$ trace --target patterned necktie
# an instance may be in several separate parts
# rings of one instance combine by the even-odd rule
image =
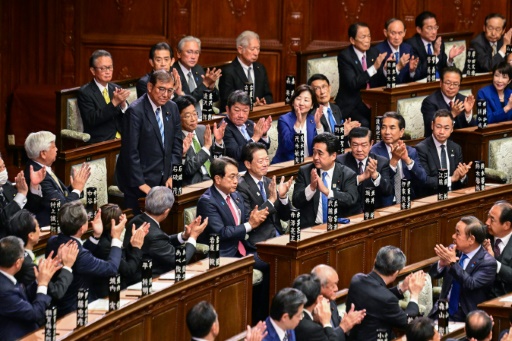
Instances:
[[[401,201],[401,181],[402,177],[401,172],[401,161],[399,161],[398,160],[396,173],[394,179],[394,187],[396,203],[400,203]]]
[[[263,181],[259,180],[261,181],[258,181],[258,183],[260,191],[262,197],[264,202],[268,199],[267,198],[265,190],[263,185]]]
[[[197,87],[194,79],[193,76],[192,72],[190,71],[188,74],[188,81],[187,81],[190,93],[192,93],[196,88]]]
[[[231,198],[229,194],[226,198],[226,201],[229,208],[231,212],[235,222],[235,226],[237,226],[239,225],[239,221],[238,216],[234,207],[232,203],[231,202]],[[247,254],[246,250],[244,246],[240,240],[238,243],[238,250],[241,255],[244,256]]]
[[[446,154],[445,145],[441,145],[441,168],[443,169],[447,169],[447,158]]]
[[[492,57],[494,57],[496,55],[497,51],[497,44],[495,43],[491,43],[492,51]]]
[[[289,339],[288,335],[289,331],[285,331],[285,334],[282,341],[288,341]]]
[[[109,104],[110,103],[110,99],[109,94],[107,88],[104,88],[102,94],[105,100],[106,104]]]
[[[49,173],[50,175],[57,185],[62,192],[64,192],[64,189],[63,189],[59,180],[53,172],[54,171],[47,171],[48,175]]]
[[[251,73],[252,67],[249,67],[247,72],[247,76],[248,82],[253,83],[254,83],[253,80]]]
[[[158,107],[155,113],[158,126],[160,131],[162,142],[162,143],[165,147],[165,136],[163,122],[160,114],[161,110],[160,107]]]
[[[361,63],[363,71],[367,71],[367,66],[366,57],[364,54],[361,59]],[[366,88],[367,89],[371,88],[370,87],[369,83],[367,83]]]
[[[358,166],[359,166],[358,169],[358,175],[360,175],[364,173],[363,165],[362,161],[359,161]]]
[[[500,251],[499,245],[502,241],[503,240],[499,239],[500,238],[496,239],[493,247],[494,253],[495,258],[499,258],[501,254],[501,249]]]
[[[249,141],[251,138],[248,133],[245,124],[241,126],[240,129],[241,132],[246,141]]]
[[[322,204],[323,216],[323,223],[325,223],[327,222],[328,200],[327,196],[325,194],[321,193]],[[327,177],[328,173],[327,172],[323,172],[322,175],[322,180],[325,187],[329,188],[326,177]]]
[[[334,133],[336,123],[332,112],[331,108],[327,108],[327,110],[329,121],[330,129],[331,127],[331,132]]]
[[[194,134],[192,141],[193,148],[195,153],[198,154],[202,148],[200,144],[196,135]],[[211,163],[209,159],[207,159],[203,164],[207,172],[209,176],[210,174],[210,169]],[[192,134],[194,133],[189,133]]]
[[[449,302],[449,315],[452,316],[458,311],[460,295],[461,283],[454,279],[452,285]],[[462,254],[459,261],[459,265],[463,268],[464,260],[468,258],[467,254]]]

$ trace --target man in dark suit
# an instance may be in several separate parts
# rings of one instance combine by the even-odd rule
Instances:
[[[130,94],[130,90],[124,89],[111,82],[113,73],[113,61],[110,53],[104,50],[95,50],[91,56],[89,62],[90,70],[94,78],[92,81],[82,86],[78,92],[77,102],[84,126],[84,132],[90,134],[91,138],[88,142],[93,143],[100,142],[120,137],[120,132],[122,132],[122,125],[123,115],[128,106],[127,99]]]
[[[467,341],[477,340],[486,341],[490,341],[494,338],[492,332],[494,321],[493,323],[492,317],[488,315],[485,311],[481,310],[474,310],[469,313],[466,318],[465,325],[465,331],[466,337],[462,340]],[[502,337],[503,332],[497,340],[506,341],[511,339]],[[446,341],[457,341],[460,339],[453,339],[451,338]],[[506,330],[508,331],[508,327]]]
[[[32,188],[32,177],[31,173],[38,172],[36,183],[40,181],[42,195],[42,199],[37,210],[33,211],[36,215],[38,221],[41,226],[50,226],[50,205],[51,199],[58,199],[62,204],[73,201],[78,200],[90,176],[90,166],[85,163],[79,168],[73,170],[70,180],[71,185],[68,187],[57,177],[51,168],[57,157],[57,148],[55,144],[55,135],[47,131],[41,131],[29,134],[25,142],[25,150],[29,159],[25,169],[25,179],[31,179],[29,184]],[[40,180],[44,174],[44,180]],[[42,171],[43,167],[46,170]]]
[[[213,101],[216,102],[219,100],[219,91],[215,86],[216,82],[221,76],[221,69],[214,69],[210,70],[209,67],[206,71],[197,63],[201,52],[201,42],[198,38],[191,36],[186,36],[180,40],[177,47],[178,53],[177,52],[178,60],[173,64],[173,68],[177,70],[181,80],[182,93],[193,96],[196,101],[196,109],[200,115],[201,109],[200,102],[203,98],[203,92],[206,90],[213,90]]]
[[[448,110],[443,109],[437,111],[431,124],[433,132],[432,135],[419,143],[415,147],[418,153],[420,161],[427,175],[426,185],[422,187],[421,196],[426,196],[436,194],[438,186],[438,177],[439,169],[448,169],[448,184],[449,190],[461,188],[467,183],[467,179],[466,175],[472,165],[472,161],[466,164],[463,161],[462,149],[459,145],[449,139],[453,129],[453,118]]]
[[[293,282],[292,287],[299,290],[305,295],[307,300],[304,306],[303,313],[303,318],[295,329],[296,337],[297,341],[305,340],[332,341],[341,340],[335,332],[331,323],[331,314],[329,301],[320,294],[320,280],[315,276],[308,274],[304,274],[298,276]]]
[[[438,77],[440,71],[447,66],[452,66],[454,58],[464,51],[464,45],[456,46],[455,45],[450,49],[448,57],[445,52],[445,46],[441,36],[438,37],[437,34],[439,27],[434,13],[428,11],[424,11],[417,16],[415,20],[416,31],[417,33],[405,42],[413,47],[415,56],[419,56],[418,79],[425,78],[427,75],[427,55],[434,55],[437,57],[436,72],[436,77]]]
[[[296,335],[294,330],[303,318],[303,308],[307,301],[305,295],[299,290],[292,288],[283,288],[275,295],[272,301],[269,315],[265,321],[267,329],[267,334],[263,341],[296,341]]]
[[[384,207],[383,198],[388,197],[393,194],[393,179],[389,165],[389,160],[382,156],[370,152],[373,142],[371,139],[371,131],[365,127],[351,129],[349,136],[351,151],[337,157],[337,161],[349,168],[357,174],[357,185],[359,196],[358,204],[349,215],[354,215],[363,212],[364,206],[364,188],[371,187],[376,187],[375,204],[375,208],[379,208]]]
[[[249,237],[246,241],[248,251],[256,251],[256,243],[275,237],[278,232],[279,235],[284,233],[280,220],[288,221],[290,217],[290,211],[291,205],[288,198],[288,191],[292,182],[292,178],[285,182],[283,177],[278,187],[276,182],[276,178],[271,179],[265,176],[268,172],[269,160],[267,151],[264,144],[254,142],[250,142],[242,149],[242,159],[247,169],[246,173],[239,179],[237,190],[243,198],[245,209],[248,212],[252,210],[257,206],[259,210],[268,208],[269,214],[257,229],[253,230],[248,233]]]
[[[416,150],[412,147],[408,146],[401,140],[405,130],[405,119],[400,115],[395,112],[386,112],[383,116],[381,127],[381,132],[382,140],[376,144],[371,148],[370,152],[388,159],[391,170],[392,186],[392,195],[381,198],[383,207],[396,203],[400,203],[400,189],[402,179],[406,179],[411,181],[411,199],[415,198],[419,187],[423,186],[427,181],[426,173],[419,160]]]
[[[383,75],[380,67],[384,60],[386,53],[381,53],[375,48],[370,46],[371,40],[370,32],[368,24],[358,22],[350,25],[348,32],[349,39],[352,46],[342,50],[338,56],[339,90],[335,100],[336,104],[343,109],[343,116],[360,122],[362,126],[370,127],[370,108],[361,100],[360,90],[378,86],[382,83]]]
[[[486,236],[486,229],[484,224],[474,216],[465,216],[455,225],[455,231],[453,235],[454,245],[446,247],[441,244],[437,244],[434,249],[440,260],[432,265],[429,272],[432,278],[443,278],[443,284],[439,299],[448,299],[449,293],[449,316],[451,321],[463,322],[469,312],[477,309],[477,305],[491,298],[491,290],[496,276],[497,262],[482,246]],[[435,304],[428,317],[436,318],[438,313],[438,304]]]
[[[184,186],[204,181],[210,180],[210,176],[209,169],[215,154],[220,155],[224,154],[225,149],[223,140],[226,124],[225,122],[220,123],[218,128],[215,122],[213,126],[213,137],[209,125],[198,125],[198,114],[196,110],[197,101],[190,95],[185,95],[176,98],[174,101],[178,107],[180,114],[182,130],[183,146],[183,150],[186,154],[186,158],[183,170],[183,184]]]
[[[169,99],[174,92],[175,81],[173,76],[163,70],[154,71],[147,85],[148,92],[131,104],[126,113],[124,121],[125,132],[121,144],[121,148],[116,167],[116,174],[118,186],[124,194],[126,207],[133,209],[135,214],[139,213],[138,199],[146,195],[153,186],[166,186],[172,189],[172,167],[182,164],[182,155],[183,145],[180,118],[177,105]]]
[[[327,205],[329,197],[337,199],[340,207],[339,214],[346,216],[356,205],[359,197],[356,182],[356,173],[340,163],[336,162],[336,154],[338,142],[335,136],[329,133],[323,133],[316,136],[313,141],[313,163],[299,167],[299,173],[294,187],[292,204],[301,211],[301,227],[309,227],[327,222]]]
[[[512,244],[510,240],[512,229],[512,205],[505,201],[497,201],[489,211],[486,222],[488,233],[492,236],[484,241],[483,245],[487,252],[495,258],[497,262],[497,273],[493,288],[493,296],[498,297],[512,292]]]
[[[436,326],[432,323],[432,320],[427,317],[422,316],[414,319],[409,325],[406,331],[406,340],[423,341],[441,341],[441,336],[438,331]],[[448,339],[453,341],[455,339]]]
[[[14,276],[18,272],[22,265],[24,257],[23,248],[23,242],[18,238],[11,235],[0,240],[0,307],[0,335],[2,335],[2,340],[11,341],[17,340],[25,335],[38,329],[44,322],[46,308],[51,304],[51,297],[47,295],[47,290],[48,284],[54,274],[60,267],[56,266],[56,263],[50,260],[44,260],[39,264],[37,280],[29,287],[25,288],[17,282]]]
[[[267,134],[271,126],[272,120],[271,115],[266,119],[261,117],[256,124],[248,119],[250,108],[250,99],[244,91],[237,90],[229,95],[228,101],[226,106],[227,116],[225,120],[227,124],[224,136],[224,141],[226,145],[226,155],[233,158],[238,162],[240,172],[246,170],[245,166],[241,160],[241,156],[242,148],[250,141],[263,143],[267,149],[270,147],[270,140]]]
[[[62,205],[59,214],[59,218],[61,233],[50,237],[47,244],[46,251],[47,256],[52,252],[57,255],[60,246],[74,240],[78,242],[78,256],[72,268],[73,276],[73,281],[64,295],[61,299],[56,301],[56,305],[58,309],[58,317],[63,316],[77,309],[77,296],[79,288],[89,288],[89,301],[94,301],[97,297],[93,288],[90,284],[91,280],[94,276],[103,277],[113,276],[117,274],[119,265],[121,258],[121,252],[122,242],[120,238],[126,223],[126,218],[123,214],[119,224],[112,226],[111,230],[112,240],[112,245],[109,259],[105,261],[94,257],[91,252],[97,245],[99,238],[95,238],[96,231],[83,245],[81,239],[88,229],[88,221],[87,214],[83,205],[79,200]]]
[[[396,84],[408,83],[418,79],[418,75],[422,74],[417,70],[419,61],[418,57],[414,55],[413,48],[408,44],[403,42],[403,39],[406,33],[405,27],[402,21],[395,18],[391,18],[385,23],[384,30],[384,34],[387,39],[375,46],[381,53],[386,52],[385,61],[392,59],[396,61],[396,69],[397,71]],[[384,76],[387,76],[386,63],[384,62],[381,66]],[[386,80],[384,77],[383,80],[382,86],[386,86]]]
[[[441,109],[445,109],[449,110],[454,118],[455,122],[454,128],[457,129],[476,125],[476,121],[473,117],[472,112],[475,101],[474,95],[465,96],[459,93],[459,89],[462,81],[462,73],[458,68],[451,66],[443,69],[441,73],[440,88],[430,95],[425,98],[422,103],[421,110],[424,122],[424,136],[429,137],[432,133],[431,123],[436,112]]]
[[[406,257],[399,248],[392,246],[384,246],[378,251],[375,261],[373,271],[368,274],[361,273],[354,275],[351,281],[347,301],[347,311],[353,303],[359,309],[366,309],[366,315],[361,324],[354,326],[350,334],[350,340],[376,340],[377,329],[387,330],[390,339],[393,339],[392,328],[405,329],[408,325],[407,316],[413,317],[419,315],[418,299],[425,282],[425,273],[419,271],[409,276],[398,286],[388,290],[387,286],[395,281],[398,274],[405,265]],[[410,300],[405,310],[401,309],[398,303],[399,299],[403,299],[403,292],[410,290]]]
[[[250,31],[244,31],[237,37],[236,42],[238,56],[228,65],[222,71],[223,74],[219,81],[220,100],[221,102],[220,106],[221,110],[225,110],[228,99],[232,92],[236,90],[243,90],[245,84],[249,82],[254,84],[254,98],[252,99],[255,106],[269,104],[273,103],[272,93],[270,89],[266,70],[263,64],[257,62],[260,50],[260,41],[257,33]]]
[[[137,96],[138,98],[147,92],[147,85],[153,72],[159,70],[164,70],[170,73],[171,68],[174,63],[174,59],[173,52],[172,48],[165,42],[160,42],[153,45],[150,50],[149,55],[149,63],[152,69],[150,72],[143,76],[138,80],[136,84]]]
[[[470,47],[474,49],[476,53],[476,72],[479,73],[492,71],[495,66],[505,60],[506,50],[506,46],[511,43],[512,35],[512,28],[508,30],[508,32],[505,31],[506,23],[506,18],[498,13],[492,13],[486,16],[483,31],[474,38],[471,42]]]

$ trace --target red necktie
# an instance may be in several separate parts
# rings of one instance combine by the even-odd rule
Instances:
[[[235,222],[236,227],[238,224],[239,226],[238,216],[235,209],[232,204],[231,202],[231,198],[229,195],[226,197],[226,201],[229,208],[231,212]],[[238,249],[239,253],[243,256],[245,256],[247,253],[244,246],[240,240],[238,243]]]

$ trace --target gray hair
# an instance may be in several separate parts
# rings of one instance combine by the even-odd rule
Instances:
[[[201,51],[201,40],[193,36],[184,36],[179,42],[177,46],[178,51],[182,52],[183,50],[183,46],[188,42],[195,42],[197,43],[199,47],[199,51]]]
[[[236,47],[240,46],[245,47],[247,47],[249,44],[250,40],[255,39],[260,40],[258,34],[252,31],[250,31],[248,30],[243,32],[237,37],[236,42]]]
[[[395,272],[404,268],[406,261],[406,257],[402,251],[397,247],[388,245],[381,248],[378,252],[375,260],[374,269],[380,274],[386,276],[392,276]]]
[[[52,142],[55,142],[56,136],[52,133],[48,131],[40,131],[38,132],[30,133],[25,141],[24,145],[27,155],[29,159],[35,159],[39,157],[41,152],[49,150]]]
[[[171,209],[173,205],[175,199],[172,191],[170,188],[162,186],[154,186],[150,191],[146,198],[145,203],[145,207],[146,211],[150,214],[156,215],[160,215],[164,213],[166,209]]]
[[[323,264],[319,264],[312,269],[311,274],[315,275],[316,277],[320,279],[321,285],[323,286],[327,285],[329,281],[329,277],[334,273],[336,273],[336,270],[332,267],[328,265]]]

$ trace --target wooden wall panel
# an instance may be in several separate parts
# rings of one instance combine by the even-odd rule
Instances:
[[[178,316],[178,303],[175,307],[165,309],[165,310],[151,318],[151,335],[146,336],[146,339],[153,340],[164,340],[169,337],[173,330],[177,330]],[[177,337],[182,337],[181,335]]]
[[[409,231],[408,246],[409,250],[404,251],[408,254],[413,255],[407,261],[408,264],[418,262],[435,256],[434,248],[438,239],[439,232],[440,226],[439,221],[434,223],[430,223],[413,226]],[[415,252],[412,252],[412,248],[419,249]],[[421,245],[420,249],[417,245]]]
[[[351,246],[339,248],[336,252],[335,267],[339,277],[338,288],[348,288],[352,277],[352,273],[364,273],[368,271],[365,266],[367,262],[366,252],[366,244],[364,241],[360,241]]]

